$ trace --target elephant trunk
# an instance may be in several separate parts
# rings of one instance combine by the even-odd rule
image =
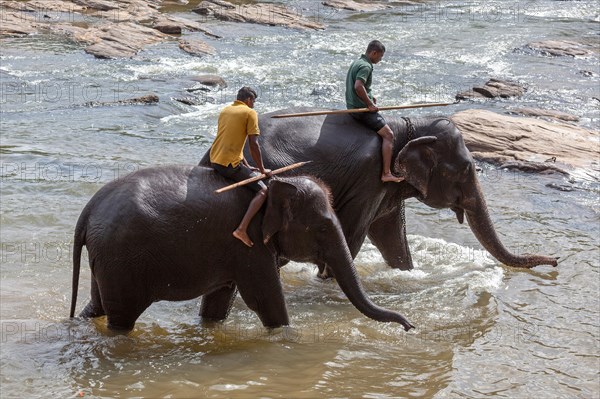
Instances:
[[[352,257],[348,248],[345,242],[335,246],[336,250],[328,251],[327,265],[331,268],[338,284],[353,305],[362,313],[366,316],[374,320],[382,322],[393,322],[400,323],[404,328],[406,332],[415,327],[399,313],[378,306],[371,301],[367,296],[358,278]]]
[[[505,248],[498,237],[488,212],[488,209],[477,178],[475,176],[472,194],[463,200],[461,206],[466,212],[468,222],[471,229],[478,240],[487,251],[499,261],[509,266],[521,268],[530,268],[539,265],[548,265],[557,266],[557,258],[531,254],[517,255],[512,253]]]

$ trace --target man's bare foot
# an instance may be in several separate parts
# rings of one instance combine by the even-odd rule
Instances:
[[[246,246],[251,247],[254,245],[247,233],[238,229],[233,232],[232,235],[236,238],[243,242]]]
[[[387,174],[382,174],[381,177],[381,181],[385,183],[386,182],[400,182],[404,180],[404,178],[395,176],[393,174],[389,173]]]

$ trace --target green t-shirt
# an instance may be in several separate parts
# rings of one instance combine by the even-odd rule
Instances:
[[[348,109],[363,108],[368,107],[359,97],[356,93],[354,86],[356,80],[359,79],[364,83],[368,96],[372,101],[371,86],[373,65],[364,53],[360,58],[354,61],[349,68],[346,79],[346,104]]]

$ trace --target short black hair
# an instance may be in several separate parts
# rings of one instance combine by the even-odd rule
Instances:
[[[252,88],[245,86],[240,89],[237,94],[237,100],[242,101],[247,100],[245,99],[251,98],[255,99],[257,98],[257,94],[256,93]]]
[[[378,40],[372,40],[368,45],[366,52],[367,54],[371,52],[371,51],[375,51],[385,53],[386,50],[384,45]]]

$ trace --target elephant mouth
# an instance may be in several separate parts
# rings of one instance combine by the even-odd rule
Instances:
[[[464,223],[464,209],[461,208],[456,206],[449,208],[456,213],[455,214],[460,225]]]

